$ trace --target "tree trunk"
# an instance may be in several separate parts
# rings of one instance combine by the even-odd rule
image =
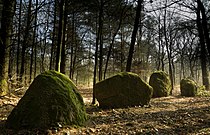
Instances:
[[[37,44],[37,43],[33,45],[35,45],[34,48],[34,77],[33,78],[37,77],[36,76],[37,70]]]
[[[200,54],[201,67],[202,71],[202,76],[203,84],[206,88],[206,90],[209,90],[209,77],[207,69],[207,61],[206,56],[207,56],[205,43],[204,38],[204,33],[201,21],[200,13],[200,9],[198,5],[197,14],[197,19],[196,21],[198,30],[200,45],[201,49]]]
[[[1,53],[0,62],[0,95],[4,95],[4,94],[8,93],[8,86],[7,82],[8,76],[8,65],[9,59],[8,54],[9,50],[10,42],[12,31],[12,26],[14,13],[16,1],[14,0],[4,0],[3,2],[2,17],[0,21],[1,21],[0,36],[0,55]]]
[[[14,64],[13,66],[14,60],[15,48],[16,50],[15,46],[11,46],[9,50],[9,60],[8,73],[8,79],[11,80],[13,72],[13,69],[12,71]]]
[[[43,44],[44,46],[42,54],[41,52],[42,56],[41,54],[42,59],[41,60],[41,64],[42,64],[40,68],[41,68],[41,73],[45,71],[45,64],[44,66],[45,60],[45,55],[47,48],[47,39],[48,41],[47,37],[47,33],[49,29],[49,21],[50,15],[47,16],[47,21],[45,25],[45,30]],[[49,5],[47,11],[48,9],[48,14],[50,11],[50,7]],[[41,37],[40,40],[41,42]]]
[[[120,46],[121,44],[120,49],[121,50],[120,57],[120,69],[122,73],[124,70],[124,45],[125,47],[124,43],[124,39],[123,35],[124,33],[123,32],[123,28],[121,28],[121,37],[120,38],[121,42]]]
[[[54,3],[55,1],[54,5],[54,9],[55,7],[54,12],[54,17],[53,21],[54,19],[53,28],[52,42],[51,49],[51,54],[50,61],[50,65],[49,69],[51,70],[54,69],[54,54],[55,50],[56,38],[55,40],[56,34],[56,28],[57,18],[56,20],[57,16],[57,11],[56,13],[57,9],[56,11],[57,7],[56,9],[57,5],[57,1],[55,0]]]
[[[30,75],[29,82],[30,84],[32,80],[33,67],[34,57],[34,49],[36,38],[37,23],[37,19],[38,7],[38,0],[36,0],[35,14],[34,27],[33,36],[33,40],[31,52],[31,56],[30,60],[31,58],[30,65],[30,74],[29,77]]]
[[[72,26],[71,37],[71,42],[70,49],[71,47],[70,62],[70,72],[69,76],[72,80],[74,76],[74,59],[75,59],[74,55],[77,55],[73,53],[77,51],[74,51],[74,47],[76,46],[76,29],[75,25],[76,27],[75,22],[75,13],[73,10],[72,17],[72,24],[71,28]]]
[[[75,47],[73,59],[72,66],[72,78],[74,78],[75,69],[76,65],[77,55],[78,48],[78,44],[76,42]],[[75,41],[76,41],[76,40],[75,39]]]
[[[136,15],[135,19],[134,28],[132,34],[130,47],[127,61],[126,70],[128,72],[132,71],[131,70],[132,61],[134,50],[135,43],[136,41],[136,37],[140,21],[139,18],[140,20],[141,11],[141,7],[143,0],[138,0],[138,3],[136,11]]]
[[[174,86],[173,71],[172,66],[172,62],[171,51],[172,51],[171,47],[171,43],[169,43],[167,34],[166,25],[166,16],[167,14],[166,9],[165,7],[164,18],[164,23],[163,21],[164,25],[163,28],[164,26],[164,36],[165,40],[166,50],[168,58],[168,60],[169,64],[168,62],[169,68],[169,76],[171,83],[172,89],[173,91]]]
[[[27,46],[29,38],[29,33],[31,21],[31,12],[32,0],[29,0],[28,10],[27,15],[27,22],[25,30],[23,42],[22,46],[21,59],[21,64],[20,77],[20,81],[24,81],[21,79],[23,79],[23,75],[24,75],[26,60],[25,62],[25,53]]]
[[[210,63],[210,44],[209,31],[208,24],[207,20],[206,13],[203,3],[202,4],[201,0],[197,0],[198,6],[199,9],[202,15],[202,25],[205,39],[207,48],[208,50],[208,59]]]
[[[102,73],[103,67],[103,22],[104,14],[103,16],[104,12],[104,2],[105,1],[101,0],[100,4],[99,15],[99,23],[98,21],[99,25],[98,29],[99,43],[99,81],[103,80],[102,79],[102,77],[103,71]]]
[[[106,62],[104,72],[104,80],[106,78],[106,74],[108,65],[109,59],[111,55],[112,49],[114,44],[115,38],[116,37],[118,32],[120,29],[122,23],[123,15],[124,12],[121,12],[120,21],[116,30],[114,34],[113,35],[109,49]]]
[[[96,82],[97,78],[97,74],[98,60],[98,52],[99,38],[99,30],[97,33],[96,42],[95,57],[94,73],[93,76],[93,95],[92,104],[95,104],[96,103],[95,96],[95,87],[94,89]]]
[[[18,41],[17,45],[18,43],[17,47],[17,51],[16,66],[16,77],[17,77],[16,79],[18,82],[19,78],[19,64],[20,50],[20,46],[21,42],[20,44],[21,40],[21,22],[22,12],[21,14],[22,10],[22,0],[20,0],[19,11],[18,27]]]
[[[65,3],[64,16],[63,32],[62,43],[61,59],[61,68],[60,66],[61,73],[65,74],[66,72],[66,44],[65,40],[66,36],[65,34],[66,32],[67,18],[68,17],[67,10],[67,6],[68,8],[67,3]]]
[[[161,24],[160,15],[158,18],[158,60],[157,64],[158,62],[157,66],[157,70],[158,70],[162,69],[160,68],[161,66],[162,55],[161,50],[162,45],[160,44],[162,43],[161,40],[162,42],[161,37]]]
[[[96,44],[95,57],[94,75],[93,80],[93,97],[92,104],[95,104],[95,92],[94,88],[96,83],[97,77],[96,78],[97,73],[98,59],[98,50],[99,52],[99,69],[98,69],[99,71],[98,75],[99,75],[98,77],[99,81],[102,80],[102,75],[103,59],[103,37],[102,33],[103,25],[103,15],[104,1],[102,0],[100,0],[99,12],[98,25],[99,23],[98,28],[96,40]],[[98,49],[99,44],[100,46]]]
[[[56,57],[56,61],[55,70],[59,72],[60,72],[61,57],[62,45],[63,28],[63,20],[64,16],[63,18],[64,12],[63,13],[64,9],[64,2],[65,4],[64,0],[61,0],[59,4],[60,13],[59,18],[59,24],[58,35],[57,46]]]

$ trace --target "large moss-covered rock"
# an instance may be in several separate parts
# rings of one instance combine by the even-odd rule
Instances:
[[[153,87],[153,95],[154,99],[156,97],[164,97],[168,96],[171,92],[171,85],[170,80],[168,74],[162,71],[157,71],[153,73],[152,74],[149,81],[149,85]]]
[[[94,88],[95,90],[95,95],[97,100],[98,100],[100,107],[105,108],[121,108],[131,106],[148,105],[150,100],[152,96],[152,87],[150,86],[146,83],[137,75],[133,73],[123,72],[102,81],[96,84]]]
[[[186,79],[182,79],[180,82],[180,86],[181,94],[182,96],[191,97],[196,96],[197,92],[197,85],[195,81],[189,78],[184,78]]]
[[[8,118],[6,123],[7,127],[16,129],[23,128],[46,128],[59,126],[70,125],[80,126],[86,121],[87,117],[86,115],[84,103],[82,98],[73,82],[64,75],[55,71],[46,71],[35,78],[33,82],[28,89],[25,94],[20,100],[17,105],[12,111]]]

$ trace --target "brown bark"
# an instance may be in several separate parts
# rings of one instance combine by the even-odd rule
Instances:
[[[99,25],[98,31],[99,41],[99,81],[103,80],[102,79],[102,75],[103,71],[102,73],[103,65],[103,22],[104,14],[103,16],[104,12],[104,2],[105,1],[101,0],[100,4],[99,17],[99,23],[98,21]]]
[[[64,11],[63,13],[64,9],[64,2],[65,4],[64,0],[61,0],[59,4],[59,10],[60,8],[59,13],[60,11],[59,18],[59,24],[58,35],[57,46],[56,57],[56,61],[55,70],[59,72],[60,72],[61,55],[62,48],[62,44],[63,28],[63,20],[64,16],[63,18]]]
[[[67,3],[65,3],[64,16],[63,32],[62,39],[62,44],[61,59],[61,66],[60,67],[61,73],[65,74],[66,72],[66,44],[65,40],[66,36],[65,37],[66,32],[67,18],[68,17],[67,10]]]
[[[136,37],[140,21],[141,9],[141,5],[143,1],[144,0],[138,0],[138,3],[136,11],[136,15],[134,24],[134,28],[132,34],[130,47],[127,61],[126,70],[128,72],[132,71],[131,70],[132,61],[134,50],[135,43],[136,41]]]
[[[20,0],[19,11],[18,27],[18,40],[17,51],[16,66],[16,75],[18,81],[19,79],[19,64],[20,50],[21,35],[21,19],[22,13],[21,15],[22,9],[22,0]]]
[[[53,21],[54,19],[53,29],[52,42],[51,49],[50,64],[49,70],[50,68],[50,70],[54,69],[54,59],[55,51],[56,37],[56,28],[57,18],[56,20],[57,16],[57,11],[56,13],[57,9],[56,11],[57,7],[57,1],[55,0],[54,3],[55,1],[54,6],[54,16]]]
[[[29,80],[29,84],[32,80],[32,74],[33,70],[34,58],[34,49],[36,38],[37,24],[37,19],[38,5],[38,0],[36,0],[36,5],[35,14],[34,27],[33,36],[33,40],[31,52],[30,65],[30,73],[29,77],[30,76]]]
[[[115,38],[117,34],[120,29],[122,23],[123,17],[123,13],[125,12],[122,11],[120,16],[120,20],[117,28],[115,32],[112,37],[111,43],[109,49],[106,62],[104,72],[104,80],[106,78],[106,74],[108,66],[109,59],[111,55],[112,49],[114,44]]]
[[[210,61],[210,41],[209,32],[207,20],[206,13],[203,3],[199,0],[197,0],[199,10],[200,10],[202,17],[202,24],[204,36],[206,44],[208,51],[208,57]]]
[[[12,26],[14,13],[16,1],[14,0],[4,0],[3,2],[2,17],[1,21],[0,38],[0,55],[1,53],[0,60],[0,95],[5,94],[8,92],[8,87],[7,83],[8,75],[8,67],[9,59],[8,55],[9,51],[10,42],[12,31]]]
[[[27,18],[27,22],[25,30],[23,42],[22,46],[21,59],[21,65],[20,76],[20,80],[22,81],[25,70],[25,63],[26,65],[25,56],[25,52],[27,48],[28,41],[29,39],[28,40],[29,36],[29,32],[31,23],[31,11],[32,13],[31,9],[32,5],[32,0],[29,0],[28,10],[27,15],[28,13]]]
[[[200,59],[201,63],[202,75],[203,85],[207,88],[205,89],[209,90],[209,81],[207,67],[207,63],[206,54],[207,54],[205,45],[204,36],[203,28],[202,26],[200,14],[200,9],[198,5],[197,14],[197,21],[196,19],[197,26],[199,37],[201,51],[200,52]]]
[[[163,27],[164,31],[164,36],[165,40],[166,50],[168,58],[168,60],[169,64],[168,62],[169,68],[169,76],[171,83],[172,89],[173,91],[174,85],[173,72],[172,65],[172,61],[171,50],[172,52],[171,44],[168,40],[168,37],[166,27],[167,27],[166,24],[166,16],[167,14],[166,9],[165,7],[164,19],[164,23],[163,21],[164,25]],[[172,90],[171,93],[169,94],[172,94]],[[172,40],[171,37],[170,39]]]

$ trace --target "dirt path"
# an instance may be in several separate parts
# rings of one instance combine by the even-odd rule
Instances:
[[[17,103],[20,98],[14,95],[9,97],[8,96],[0,98],[0,133],[3,134],[56,134],[60,135],[81,134],[98,134],[102,135],[111,134],[126,134],[130,135],[135,134],[160,135],[175,134],[179,135],[196,134],[210,134],[210,97],[201,97],[189,98],[177,96],[173,96],[161,98],[151,99],[151,107],[135,107],[120,109],[112,109],[104,110],[100,109],[96,106],[91,106],[90,104],[92,95],[91,91],[93,91],[89,88],[80,90],[81,94],[83,95],[84,99],[87,104],[87,112],[89,116],[89,120],[87,121],[86,126],[78,129],[68,127],[64,128],[56,129],[56,128],[46,131],[36,131],[38,130],[30,131],[18,131],[9,130],[4,128],[4,123],[8,115],[12,109]]]

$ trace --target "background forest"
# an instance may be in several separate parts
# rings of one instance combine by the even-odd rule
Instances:
[[[0,92],[3,93],[7,92],[7,81],[10,87],[16,83],[27,85],[39,74],[47,70],[57,70],[67,75],[78,85],[91,86],[97,82],[106,78],[118,72],[125,71],[131,71],[140,75],[146,82],[151,73],[157,70],[162,70],[168,73],[173,86],[180,83],[181,79],[189,76],[209,89],[210,36],[209,37],[210,23],[210,2],[207,0],[160,0],[156,1],[148,0],[16,0],[0,0],[0,10],[1,30],[0,36],[1,40],[0,45]]]

